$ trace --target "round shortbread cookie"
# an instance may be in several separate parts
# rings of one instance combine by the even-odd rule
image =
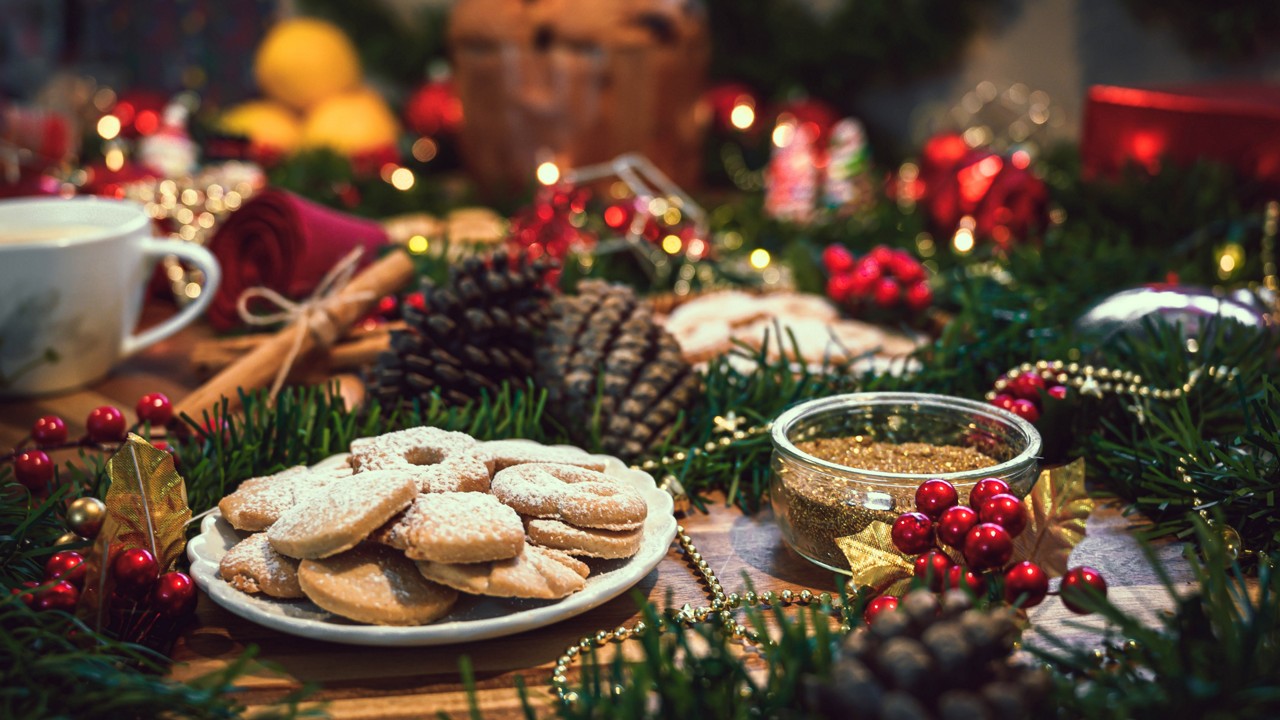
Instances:
[[[475,563],[509,559],[519,554],[525,543],[523,524],[515,511],[487,493],[433,493],[419,496],[399,521],[379,537],[390,545],[401,548],[410,559],[450,563]]]
[[[220,576],[233,587],[243,592],[252,594],[260,592],[276,598],[300,598],[304,596],[298,580],[299,561],[280,554],[272,548],[265,533],[255,533],[231,548],[222,558],[219,567]]]
[[[602,472],[607,465],[604,461],[581,450],[573,448],[558,448],[534,444],[518,440],[494,440],[480,443],[475,449],[474,454],[487,464],[492,474],[515,465],[534,463],[553,463],[571,465]]]
[[[602,473],[573,466],[557,464],[527,464],[514,466],[496,473],[492,483],[492,495],[522,515],[561,520],[580,527],[626,530],[638,528],[647,516],[647,505],[637,489]]]
[[[677,335],[697,327],[708,321],[725,322],[731,326],[735,326],[752,322],[766,313],[758,306],[757,296],[736,290],[725,290],[706,294],[681,304],[670,313],[665,324],[668,330]]]
[[[490,472],[484,461],[472,453],[477,442],[467,434],[422,426],[374,437],[357,439],[351,443],[351,464],[358,473],[380,470],[399,470],[412,476],[423,493],[444,492],[485,492],[489,489]]]
[[[419,625],[431,622],[445,615],[457,599],[457,591],[426,580],[413,563],[401,553],[383,546],[366,544],[338,555],[320,560],[303,560],[298,573],[301,588],[309,599],[324,610],[360,622],[384,625]]]
[[[637,553],[643,540],[643,529],[622,532],[575,527],[556,520],[528,519],[525,524],[530,543],[559,550],[571,555],[609,559],[617,559],[631,557]]]
[[[249,478],[240,483],[237,489],[223,498],[218,505],[223,517],[237,529],[248,531],[259,531],[268,528],[282,512],[292,506],[295,501],[294,494],[295,480],[307,473],[307,466],[299,465],[270,475]]]
[[[417,563],[419,571],[428,579],[469,594],[502,597],[541,599],[558,599],[582,590],[590,570],[587,565],[560,551],[526,544],[522,552],[514,558],[488,563],[450,564],[427,561]]]
[[[837,308],[824,297],[814,294],[783,292],[763,295],[756,299],[756,307],[771,316],[778,317],[784,324],[799,320],[814,320],[829,323],[837,322],[840,316]]]
[[[413,479],[395,471],[375,471],[355,474],[331,486],[324,492],[309,493],[302,501],[285,511],[267,532],[272,548],[286,556],[303,559],[324,558],[352,548],[389,519],[410,504],[417,495],[417,486]]]

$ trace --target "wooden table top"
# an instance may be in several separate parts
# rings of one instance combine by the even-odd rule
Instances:
[[[575,618],[519,635],[458,645],[418,648],[366,648],[309,640],[266,629],[223,610],[201,592],[195,620],[177,640],[171,677],[182,682],[219,669],[254,645],[259,649],[250,674],[242,680],[240,700],[250,707],[273,703],[307,683],[321,686],[310,699],[324,704],[331,715],[342,718],[414,718],[441,712],[463,716],[468,706],[458,670],[459,658],[468,655],[475,669],[479,704],[486,717],[517,716],[521,711],[513,680],[522,674],[532,702],[544,710],[553,701],[548,691],[552,665],[568,646],[599,630],[632,625],[639,617],[630,593]],[[808,589],[816,593],[833,591],[836,581],[830,573],[805,561],[784,545],[769,510],[750,517],[721,502],[712,502],[706,514],[696,513],[680,520],[728,592],[741,591],[747,578],[758,592]],[[115,403],[132,420],[134,403],[143,393],[160,391],[177,400],[200,381],[186,359],[193,344],[211,332],[198,324],[128,360],[109,377],[88,388],[61,396],[0,403],[0,443],[9,448],[24,437],[34,419],[51,412],[63,416],[73,437],[83,432],[83,418],[96,406]],[[1071,566],[1088,564],[1101,570],[1111,586],[1110,597],[1120,605],[1149,617],[1173,604],[1141,557],[1129,522],[1115,506],[1100,506],[1089,519],[1088,536],[1073,552]],[[634,589],[659,607],[706,606],[706,594],[674,543],[664,560]],[[1091,642],[1093,637],[1064,623],[1081,621],[1051,599],[1030,612],[1033,629]],[[1160,545],[1158,553],[1179,583],[1185,584],[1189,574],[1175,544]]]

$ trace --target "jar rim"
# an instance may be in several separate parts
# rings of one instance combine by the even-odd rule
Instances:
[[[959,484],[994,476],[999,477],[1015,474],[1038,461],[1042,446],[1040,434],[1030,422],[1010,412],[986,403],[946,395],[906,392],[867,392],[844,394],[810,400],[789,409],[775,419],[770,430],[774,447],[797,460],[835,474],[858,473],[860,482],[898,486],[907,481],[919,481],[936,478]],[[800,450],[787,436],[791,426],[804,417],[826,411],[876,405],[922,405],[979,415],[1012,428],[1026,440],[1026,447],[1015,457],[993,466],[972,470],[949,473],[898,473],[870,470],[843,465],[816,457]]]

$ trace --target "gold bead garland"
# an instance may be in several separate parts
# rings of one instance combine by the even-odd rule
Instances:
[[[1212,366],[1193,369],[1181,386],[1170,388],[1158,388],[1145,384],[1142,375],[1126,370],[1122,371],[1075,362],[1065,362],[1061,360],[1040,360],[1033,363],[1025,363],[1008,371],[1005,376],[996,381],[993,389],[986,394],[986,401],[992,401],[1017,378],[1025,374],[1038,374],[1042,379],[1076,389],[1083,395],[1099,398],[1107,394],[1126,395],[1163,400],[1176,400],[1191,392],[1206,374],[1215,382],[1225,383],[1235,380],[1239,370],[1225,366]]]

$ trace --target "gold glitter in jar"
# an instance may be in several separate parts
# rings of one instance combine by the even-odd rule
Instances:
[[[805,454],[850,468],[880,472],[912,474],[939,474],[971,471],[993,466],[999,462],[973,448],[953,445],[939,445],[915,442],[897,444],[863,440],[856,437],[820,439],[796,443],[796,447]]]

